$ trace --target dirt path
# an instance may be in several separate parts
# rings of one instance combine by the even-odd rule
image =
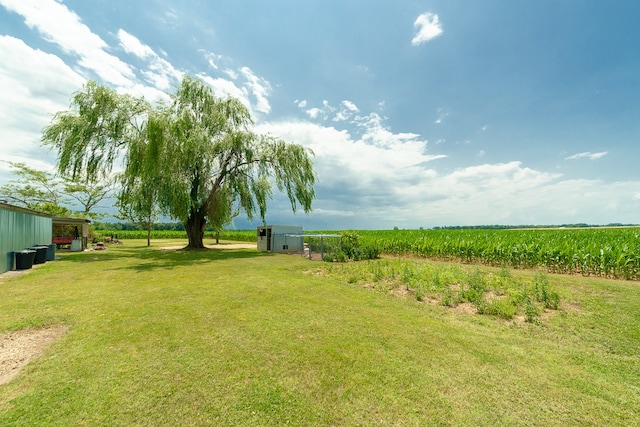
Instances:
[[[69,328],[65,326],[57,326],[49,328],[33,330],[33,329],[10,332],[4,335],[0,335],[0,385],[7,383],[17,376],[21,369],[31,361],[38,358],[46,348],[50,344],[62,336]]]

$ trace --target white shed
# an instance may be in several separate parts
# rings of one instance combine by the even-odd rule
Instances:
[[[302,253],[303,249],[303,226],[266,225],[257,227],[257,250],[262,251],[284,253],[298,252]]]

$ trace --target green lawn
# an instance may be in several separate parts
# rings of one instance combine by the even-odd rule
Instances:
[[[69,325],[69,331],[9,384],[0,385],[0,425],[5,426],[120,426],[233,425],[246,426],[299,425],[304,426],[403,425],[637,425],[640,414],[640,284],[633,282],[548,275],[549,281],[561,296],[560,310],[547,313],[536,323],[509,321],[401,297],[349,279],[343,268],[361,268],[361,263],[338,267],[293,256],[259,253],[254,250],[159,251],[158,247],[177,243],[157,240],[149,250],[142,241],[127,241],[106,251],[62,254],[61,260],[38,266],[24,276],[0,277],[0,332],[52,325]],[[525,280],[535,273],[515,270],[511,276]]]

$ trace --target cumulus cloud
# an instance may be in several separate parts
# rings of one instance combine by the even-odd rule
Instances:
[[[64,5],[54,0],[0,0],[0,4],[9,10],[24,17],[26,25],[38,31],[45,40],[56,45],[69,55],[76,57],[78,65],[85,69],[94,73],[107,83],[119,86],[130,86],[135,74],[131,66],[117,57],[106,52],[108,46],[106,42],[83,24],[78,16]]]
[[[182,78],[183,72],[166,59],[166,55],[162,50],[158,52],[125,29],[115,29],[112,33],[116,43],[111,45],[87,26],[76,13],[61,2],[53,0],[0,0],[0,5],[23,18],[25,25],[46,42],[42,50],[32,48],[22,40],[11,36],[0,36],[0,56],[12,60],[0,61],[0,91],[4,99],[0,106],[0,119],[4,125],[0,128],[0,150],[3,160],[22,162],[38,167],[55,164],[55,155],[39,146],[41,131],[49,122],[53,113],[69,108],[69,97],[88,79],[93,79],[118,91],[144,97],[150,101],[167,100],[173,85]],[[237,72],[229,67],[221,71],[218,67],[227,59],[203,50],[212,71],[221,75],[197,74],[213,87],[217,95],[237,97],[252,112],[268,113],[271,87],[267,80],[259,76],[248,67],[239,67]],[[7,180],[0,169],[0,182]]]
[[[120,44],[124,51],[137,57],[146,62],[147,69],[143,69],[141,72],[147,82],[160,91],[170,91],[172,84],[180,80],[184,73],[174,68],[172,64],[160,56],[150,47],[142,42],[137,38],[124,30],[120,29],[117,34]],[[167,99],[166,94],[159,99]],[[154,92],[155,96],[159,96],[159,94]]]
[[[256,100],[255,110],[267,114],[271,111],[271,107],[268,98],[271,92],[271,85],[267,80],[257,75],[248,67],[244,66],[239,70],[246,80],[246,85]]]
[[[215,94],[220,97],[224,97],[228,96],[236,98],[244,105],[249,108],[251,104],[249,99],[247,90],[238,86],[232,81],[221,78],[215,78],[203,73],[201,73],[197,76],[213,88]]]
[[[47,170],[46,164],[52,165],[55,159],[54,155],[40,147],[40,135],[42,128],[47,125],[53,113],[67,108],[70,94],[79,89],[86,80],[57,56],[30,47],[21,40],[10,36],[0,36],[0,57],[12,59],[8,61],[0,61],[0,91],[3,101],[0,105],[0,150],[3,160],[39,165],[43,170]]]
[[[414,22],[414,28],[418,31],[412,40],[412,45],[417,46],[426,43],[439,36],[444,32],[440,23],[438,15],[430,12],[426,12],[418,16]]]
[[[583,153],[578,153],[571,156],[565,158],[565,160],[576,160],[585,158],[591,160],[596,160],[605,156],[609,153],[607,152],[599,152],[595,153],[587,152],[581,152]]]
[[[306,109],[306,114],[312,119],[317,119],[322,114],[322,110],[319,108],[314,107],[307,110]]]
[[[345,100],[341,102],[340,106],[337,110],[336,114],[332,120],[335,121],[345,121],[351,119],[355,114],[360,112],[357,106],[352,102],[348,100]]]
[[[314,152],[315,156],[314,164],[319,176],[319,183],[317,188],[318,200],[313,215],[324,216],[331,215],[336,218],[351,217],[353,212],[366,211],[370,219],[377,216],[381,218],[391,216],[396,209],[395,204],[408,197],[410,193],[423,183],[432,180],[436,174],[429,166],[432,162],[447,156],[426,153],[427,142],[414,133],[395,133],[385,126],[383,118],[376,113],[357,117],[355,133],[346,130],[307,121],[265,123],[258,126],[258,131],[272,134],[287,140],[303,144]]]
[[[315,167],[318,173],[317,197],[312,214],[314,224],[339,224],[344,228],[372,227],[387,228],[395,226],[414,228],[418,226],[500,224],[547,224],[573,222],[607,223],[613,221],[632,222],[640,203],[637,189],[640,183],[626,182],[610,184],[597,180],[566,179],[559,173],[536,170],[516,161],[471,165],[453,170],[441,168],[439,160],[448,156],[428,152],[428,142],[418,134],[407,132],[395,132],[387,126],[385,118],[375,113],[355,115],[350,122],[286,121],[260,124],[257,130],[299,143],[313,150]],[[321,114],[331,110],[327,101],[322,108],[310,109],[319,120]]]
[[[108,85],[113,86],[120,92],[125,92],[144,96],[153,101],[167,98],[166,92],[171,90],[172,85],[182,78],[183,72],[175,68],[172,64],[135,36],[123,29],[116,30],[116,35],[120,48],[126,53],[134,56],[143,63],[143,68],[138,69],[131,64],[110,53],[111,48],[106,41],[96,34],[82,22],[78,15],[66,6],[54,0],[0,0],[0,4],[9,10],[23,16],[27,26],[38,31],[45,40],[58,46],[61,50],[75,59],[78,69],[88,72],[84,77],[92,78],[91,73],[95,74],[99,80]],[[237,97],[253,112],[268,114],[272,110],[268,99],[271,93],[271,84],[248,67],[242,66],[237,71],[228,68],[223,71],[231,80],[200,73],[199,77],[211,84],[217,94]],[[213,71],[219,71],[219,63],[223,58],[210,52],[202,51]]]

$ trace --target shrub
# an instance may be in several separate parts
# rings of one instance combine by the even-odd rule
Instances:
[[[341,233],[340,247],[330,254],[325,256],[324,260],[331,262],[336,262],[357,261],[374,259],[378,259],[380,255],[380,251],[379,248],[371,244],[361,245],[359,236],[356,232],[350,231],[346,231]]]
[[[482,300],[477,306],[477,310],[478,314],[482,314],[493,315],[500,317],[506,320],[512,319],[517,313],[517,308],[510,300],[505,298],[490,301]]]

